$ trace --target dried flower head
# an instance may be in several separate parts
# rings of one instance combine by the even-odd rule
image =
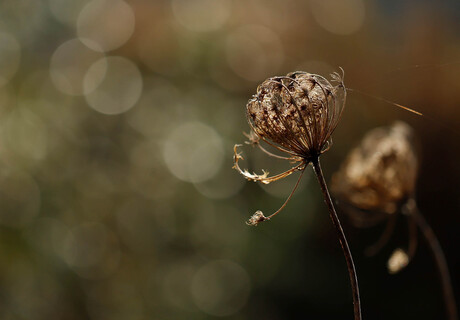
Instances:
[[[366,135],[359,146],[351,151],[338,173],[333,176],[332,184],[333,190],[342,203],[348,204],[346,212],[350,214],[353,223],[361,227],[368,227],[384,220],[387,221],[386,228],[376,243],[368,248],[367,253],[372,255],[378,252],[389,240],[400,212],[407,219],[409,228],[409,242],[407,250],[396,249],[387,262],[388,271],[392,274],[399,272],[406,267],[415,254],[417,243],[417,230],[422,233],[433,254],[440,274],[447,314],[450,320],[457,320],[457,309],[449,274],[447,263],[440,245],[433,231],[419,211],[415,199],[415,187],[418,165],[412,129],[406,124],[401,122],[397,122],[389,127],[374,129]]]
[[[295,164],[292,168],[282,173],[272,176],[264,170],[262,174],[251,173],[240,168],[239,160],[244,159],[237,149],[241,145],[234,145],[234,167],[248,180],[267,184],[285,177],[297,171],[304,171],[308,163],[329,149],[331,145],[331,136],[339,121],[345,104],[346,92],[342,77],[337,72],[331,75],[332,80],[336,85],[332,84],[322,76],[301,71],[297,71],[286,75],[269,78],[259,85],[256,93],[248,102],[246,106],[246,115],[252,130],[247,136],[249,140],[247,143],[257,147],[270,156],[291,161]],[[264,221],[281,211],[290,199],[300,180],[300,176],[294,189],[282,207],[269,217],[264,217],[261,211],[256,212],[247,223],[250,225],[256,225],[260,222]],[[288,155],[284,156],[276,155],[269,151],[259,143],[263,142]]]
[[[335,87],[327,80],[321,76],[304,72],[294,72],[284,76],[271,78],[266,80],[257,88],[257,92],[247,104],[246,108],[248,121],[256,135],[261,139],[292,156],[307,159],[320,154],[327,148],[330,137],[337,125],[344,106],[346,91],[341,77],[336,73],[332,75],[332,80],[339,84]]]
[[[340,199],[359,209],[382,212],[390,214],[396,212],[401,205],[414,193],[418,166],[418,162],[413,142],[413,131],[408,125],[402,122],[395,122],[392,126],[374,129],[365,136],[360,145],[351,151],[338,173],[333,176],[332,183],[332,190]]]

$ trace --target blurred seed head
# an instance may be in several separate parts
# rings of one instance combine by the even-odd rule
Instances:
[[[285,76],[274,77],[266,80],[257,88],[257,93],[249,101],[246,107],[248,120],[253,130],[258,137],[266,142],[274,144],[284,151],[292,155],[308,160],[319,155],[328,149],[330,137],[337,125],[345,103],[346,92],[342,77],[335,73],[331,75],[333,81],[337,82],[338,86],[334,86],[327,80],[321,76],[301,71],[289,73]]]
[[[342,200],[353,206],[363,210],[377,211],[392,214],[414,193],[418,166],[418,161],[414,145],[413,129],[403,122],[395,122],[392,126],[373,129],[364,137],[360,145],[351,151],[338,172],[332,178],[332,191]]]
[[[407,266],[410,260],[408,255],[403,249],[397,248],[393,253],[389,259],[387,263],[388,272],[391,274],[395,274],[399,272]]]

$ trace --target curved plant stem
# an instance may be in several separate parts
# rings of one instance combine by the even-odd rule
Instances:
[[[317,158],[312,160],[312,164],[317,178],[322,190],[324,198],[329,210],[330,216],[335,227],[339,240],[341,246],[345,257],[348,269],[352,290],[354,310],[354,320],[362,320],[361,307],[358,282],[356,271],[353,260],[352,255],[347,242],[346,238],[329,193],[327,185],[324,178],[320,164],[319,158]]]
[[[395,228],[397,217],[396,215],[391,215],[386,225],[385,229],[380,237],[377,242],[370,246],[365,250],[365,254],[369,256],[373,256],[376,254],[387,244],[391,237]]]
[[[429,246],[435,259],[441,280],[445,304],[447,315],[449,320],[458,320],[458,314],[449,272],[445,256],[438,240],[432,229],[428,224],[425,219],[420,213],[414,199],[410,199],[406,205],[409,214],[415,221],[421,231]]]

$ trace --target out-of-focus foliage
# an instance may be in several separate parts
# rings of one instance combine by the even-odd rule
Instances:
[[[351,318],[351,299],[345,263],[315,182],[307,174],[288,207],[278,218],[252,230],[243,223],[255,209],[276,210],[288,194],[296,176],[265,187],[247,182],[232,169],[232,144],[242,142],[248,129],[243,108],[259,84],[267,77],[299,69],[324,75],[345,68],[345,85],[410,106],[428,115],[424,119],[351,91],[331,149],[323,159],[329,176],[366,130],[401,117],[412,124],[421,139],[423,157],[418,185],[420,207],[443,243],[458,291],[460,256],[458,252],[460,212],[459,134],[460,70],[460,6],[457,1],[271,0],[1,0],[0,13],[0,319],[160,319],[324,319]],[[387,276],[385,262],[394,247],[369,260],[361,252],[378,232],[358,232],[346,226],[360,278],[364,315],[371,319],[438,319],[443,311],[434,267],[425,250],[398,276]],[[247,146],[252,160],[244,165],[278,172],[287,168],[275,161],[270,162]]]

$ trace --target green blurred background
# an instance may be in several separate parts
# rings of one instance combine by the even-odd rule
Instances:
[[[247,182],[232,168],[232,146],[245,140],[243,132],[248,130],[244,112],[246,103],[263,79],[300,69],[326,76],[343,66],[346,86],[413,107],[427,115],[422,118],[375,99],[351,92],[332,147],[322,158],[328,181],[348,152],[369,129],[401,119],[413,125],[419,138],[422,153],[417,202],[444,246],[457,296],[460,282],[459,224],[460,220],[460,131],[460,1],[332,0],[71,0],[0,0],[0,319],[134,319],[236,319],[352,319],[352,302],[345,262],[314,176],[309,171],[288,207],[275,219],[254,229],[243,224],[257,208],[268,214],[279,208],[294,184],[296,176],[267,186]],[[358,270],[365,319],[445,319],[440,287],[434,264],[422,239],[415,260],[400,274],[389,276],[385,261],[395,248],[407,245],[407,228],[402,220],[391,243],[375,258],[367,258],[362,251],[379,236],[383,226],[365,230],[354,229],[341,214]],[[246,146],[244,167],[278,173],[289,165],[268,159],[262,154]]]

